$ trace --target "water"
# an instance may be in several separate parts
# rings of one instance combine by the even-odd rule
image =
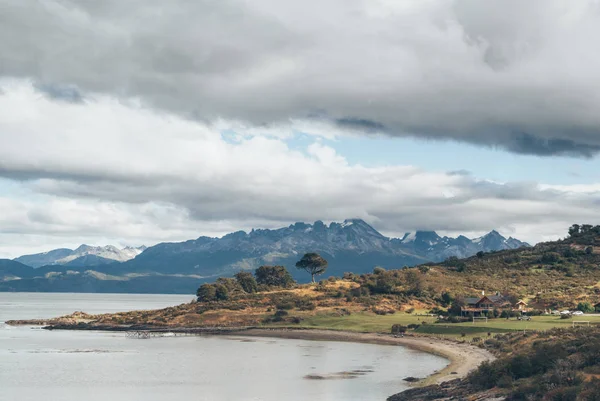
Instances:
[[[358,401],[381,400],[407,387],[401,379],[408,376],[423,377],[446,366],[447,361],[439,357],[397,346],[261,338],[213,337],[171,337],[142,340],[128,339],[121,333],[62,331],[49,331],[27,327],[10,327],[0,323],[0,400],[97,401],[144,401],[184,399],[199,401],[234,401],[327,400]],[[99,294],[0,293],[0,322],[12,319],[53,317],[79,310],[92,313],[159,308],[190,301],[191,296]],[[366,374],[353,379],[307,380],[305,375],[325,375],[352,370],[369,370]]]

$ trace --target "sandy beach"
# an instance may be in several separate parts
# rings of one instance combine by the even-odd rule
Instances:
[[[389,334],[367,333],[315,329],[298,330],[291,329],[250,329],[227,333],[227,335],[297,339],[320,341],[340,341],[368,343],[386,345],[399,345],[441,356],[449,360],[449,365],[442,370],[418,382],[417,385],[424,385],[440,383],[450,380],[464,377],[472,370],[478,367],[482,362],[494,360],[494,356],[486,350],[473,346],[448,340],[422,336],[415,336],[395,337]]]

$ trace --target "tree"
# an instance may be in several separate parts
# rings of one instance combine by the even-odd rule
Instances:
[[[216,298],[216,289],[215,285],[211,284],[203,284],[198,288],[197,293],[197,300],[200,302],[207,302],[214,301]]]
[[[229,298],[229,291],[228,289],[225,285],[221,284],[216,284],[215,287],[215,296],[217,300],[228,300]]]
[[[586,313],[592,313],[595,311],[593,306],[588,302],[580,302],[579,304],[578,302],[577,309],[580,311]]]
[[[453,301],[453,302],[451,306],[448,310],[449,313],[454,316],[460,316],[462,313],[462,309],[465,305],[465,303],[462,299],[458,298]]]
[[[382,274],[377,277],[376,282],[374,289],[376,293],[384,294],[388,294],[393,292],[395,285],[392,275]]]
[[[311,280],[314,284],[315,280],[315,275],[323,274],[326,270],[328,265],[327,261],[317,253],[306,253],[301,260],[296,263],[296,268],[307,271],[311,276]]]
[[[569,229],[569,235],[572,237],[578,235],[580,232],[580,225],[578,224],[573,224]]]
[[[232,278],[222,278],[222,277],[217,279],[215,284],[218,285],[222,285],[226,288],[228,293],[231,293],[240,292],[243,290],[241,286],[237,281],[236,279]]]
[[[258,291],[257,283],[254,277],[250,272],[241,271],[235,274],[235,278],[239,284],[246,293],[254,293]]]
[[[444,306],[449,305],[453,302],[453,298],[450,293],[446,292],[444,292],[443,294],[442,292],[441,299],[442,303]]]
[[[485,253],[484,251],[479,251],[478,253],[477,251],[476,257],[480,259],[484,257]]]
[[[256,283],[269,286],[291,287],[295,282],[287,270],[284,266],[262,266],[255,270]]]

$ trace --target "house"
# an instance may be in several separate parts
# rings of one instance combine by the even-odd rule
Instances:
[[[512,310],[513,306],[509,299],[501,295],[497,292],[493,295],[486,296],[483,291],[481,297],[476,297],[464,298],[465,306],[461,308],[461,314],[466,315],[471,314],[477,316],[497,309],[501,310],[506,309]],[[524,301],[519,301],[514,306],[514,309],[524,311],[527,305]]]
[[[527,309],[527,305],[523,300],[519,300],[515,305],[515,309],[522,311]]]

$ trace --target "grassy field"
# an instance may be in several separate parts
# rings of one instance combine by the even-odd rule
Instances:
[[[434,323],[436,319],[432,317],[422,316],[418,316],[402,313],[398,313],[391,315],[377,315],[369,313],[358,313],[347,316],[335,317],[324,315],[318,315],[307,318],[299,324],[300,327],[311,328],[322,328],[362,332],[390,332],[392,324],[400,324],[404,325],[415,324],[420,324],[425,321],[430,324]]]
[[[469,339],[475,337],[487,336],[487,333],[497,334],[511,331],[530,330],[545,330],[556,327],[572,327],[573,321],[588,321],[592,324],[600,324],[600,316],[579,316],[569,319],[562,319],[558,316],[533,316],[531,321],[521,321],[514,319],[491,319],[487,322],[481,321],[454,324],[450,323],[435,323],[436,319],[432,317],[398,313],[391,315],[377,315],[370,313],[358,313],[350,315],[338,317],[327,315],[319,315],[308,317],[295,327],[330,329],[363,332],[390,332],[392,324],[399,324],[403,325],[416,324],[422,325],[414,332],[422,334],[452,337],[456,338],[463,337]]]

